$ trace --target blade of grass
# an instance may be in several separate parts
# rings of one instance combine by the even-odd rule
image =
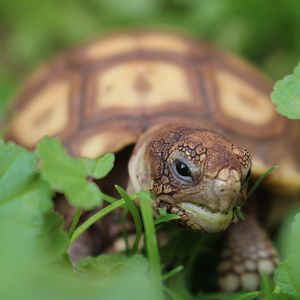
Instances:
[[[164,287],[164,290],[167,295],[173,300],[188,300],[177,293],[170,289],[166,287]]]
[[[257,291],[253,291],[253,292],[232,293],[222,293],[198,294],[195,298],[195,300],[253,300],[257,298],[260,294],[261,293]]]
[[[128,238],[128,232],[126,226],[126,220],[128,213],[128,208],[124,208],[122,214],[121,220],[122,228],[122,234],[125,244],[126,249],[125,250],[126,255],[130,255],[130,248]]]
[[[166,280],[173,276],[174,276],[183,270],[185,268],[181,265],[180,265],[176,267],[167,273],[163,274],[162,277],[163,280]]]
[[[145,230],[146,249],[150,265],[150,270],[153,278],[157,283],[157,284],[161,286],[161,293],[163,294],[161,275],[161,268],[160,259],[157,242],[155,230],[153,219],[152,200],[151,196],[149,192],[141,191],[143,192],[138,193],[137,198],[139,198],[142,217]],[[163,296],[160,297],[163,298]]]
[[[109,203],[113,203],[117,201],[117,199],[102,192],[101,191],[101,196],[103,200]]]
[[[273,172],[277,167],[278,166],[274,165],[264,173],[261,175],[260,176],[256,181],[250,190],[246,197],[246,202],[249,199],[256,190],[263,180]]]
[[[71,237],[73,234],[78,224],[82,211],[81,209],[76,209],[76,210],[73,217],[72,223],[69,230],[68,235]]]
[[[159,213],[161,217],[162,217],[167,215],[167,211],[163,208],[159,207],[158,210]]]
[[[239,220],[243,220],[241,221],[245,220],[245,216],[243,212],[241,211],[241,207],[238,205],[237,205],[233,207],[233,212],[234,216]]]
[[[125,200],[123,199],[121,199],[107,206],[99,211],[93,215],[88,219],[81,225],[75,230],[70,240],[70,244],[71,244],[84,232],[91,226],[96,222],[106,215],[108,214],[117,208],[121,207],[125,204]]]
[[[261,287],[261,291],[264,299],[267,300],[271,300],[273,296],[273,293],[274,287],[270,276],[265,273],[261,274],[261,279],[260,283]]]
[[[259,297],[261,293],[258,291],[254,291],[252,292],[248,292],[237,296],[231,299],[234,300],[253,300],[258,298],[256,297]]]
[[[174,214],[168,214],[166,215],[161,217],[155,220],[154,221],[154,225],[156,225],[166,222],[173,220],[180,219],[180,217],[178,215]]]
[[[130,252],[131,255],[136,254],[138,251],[138,247],[142,234],[142,222],[137,208],[132,199],[127,193],[124,189],[119,186],[116,185],[115,187],[120,195],[125,201],[128,208],[133,218],[135,225],[136,231],[136,235],[134,243]]]

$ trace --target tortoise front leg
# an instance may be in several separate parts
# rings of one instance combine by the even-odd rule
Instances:
[[[228,230],[225,239],[224,249],[221,254],[221,261],[218,267],[219,283],[220,289],[227,292],[231,292],[239,290],[255,290],[259,288],[260,278],[260,274],[265,273],[272,276],[279,261],[277,252],[272,244],[272,243],[264,230],[253,216],[249,215],[245,220],[231,226]]]

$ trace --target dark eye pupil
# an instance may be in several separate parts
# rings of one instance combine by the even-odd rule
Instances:
[[[191,172],[187,165],[185,163],[181,162],[177,162],[176,165],[176,170],[178,173],[180,175],[184,177],[191,177]]]

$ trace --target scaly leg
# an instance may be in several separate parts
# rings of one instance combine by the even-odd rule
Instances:
[[[271,242],[263,228],[259,225],[257,221],[253,216],[249,215],[245,220],[231,226],[228,230],[225,241],[224,249],[221,254],[221,261],[218,267],[219,279],[219,285],[222,291],[231,292],[241,290],[255,290],[259,288],[260,278],[260,274],[265,273],[272,276],[279,261],[277,252]]]

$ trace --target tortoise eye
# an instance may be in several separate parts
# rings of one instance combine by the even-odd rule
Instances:
[[[188,178],[191,178],[192,176],[190,168],[183,162],[179,160],[175,162],[175,165],[176,171],[180,176]]]

